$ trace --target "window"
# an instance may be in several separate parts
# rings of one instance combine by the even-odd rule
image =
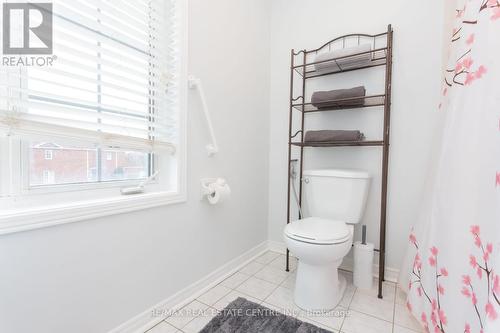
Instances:
[[[53,156],[53,151],[51,150],[45,150],[44,152],[44,156],[45,160],[52,160]]]
[[[122,1],[109,1],[91,0],[85,1],[61,0],[53,3],[53,59],[52,66],[0,67],[0,152],[4,157],[0,162],[0,207],[9,205],[5,198],[22,198],[25,202],[35,194],[38,198],[45,193],[51,193],[50,198],[68,200],[73,197],[84,198],[87,192],[90,198],[107,197],[120,194],[119,187],[136,185],[154,174],[159,175],[152,181],[151,190],[179,194],[183,170],[178,167],[184,153],[182,149],[183,99],[184,60],[182,53],[185,43],[181,43],[185,21],[179,13],[185,11],[183,2],[178,0]],[[37,201],[49,202],[49,198]],[[73,196],[68,192],[79,192]]]

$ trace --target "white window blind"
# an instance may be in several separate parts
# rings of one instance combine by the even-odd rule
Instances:
[[[177,90],[178,68],[176,0],[55,0],[53,4],[53,42],[55,59],[52,66],[35,67],[37,66],[2,67],[0,117],[0,132],[7,135],[49,138],[68,138],[117,147],[154,150],[163,148],[174,149],[177,142],[178,115]]]

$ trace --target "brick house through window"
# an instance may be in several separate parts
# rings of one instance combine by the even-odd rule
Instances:
[[[91,182],[147,178],[149,170],[149,154],[140,152],[114,151],[105,151],[94,148],[86,148],[67,146],[63,146],[53,143],[48,143],[45,142],[32,145],[30,153],[30,186],[49,184],[86,183]]]

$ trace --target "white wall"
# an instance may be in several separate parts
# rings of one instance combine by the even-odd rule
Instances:
[[[271,33],[271,110],[269,212],[269,235],[272,240],[282,241],[282,231],[286,221],[286,188],[289,87],[289,74],[290,49],[313,49],[338,36],[350,33],[377,33],[386,31],[388,23],[392,23],[394,31],[394,53],[392,103],[392,116],[387,237],[387,267],[399,268],[406,250],[408,231],[418,212],[434,133],[439,118],[437,108],[439,101],[442,53],[443,6],[431,0],[418,1],[384,0],[377,1],[319,0],[306,1],[294,0],[273,0],[272,4]],[[380,148],[356,147],[352,148],[309,148],[306,152],[306,168],[325,167],[352,167],[369,170],[374,176],[366,213],[362,222],[368,225],[368,238],[378,246],[378,227],[380,192]],[[381,121],[382,108],[372,108],[362,111],[346,111],[307,115],[307,124],[313,128],[360,128],[371,138],[381,138]],[[383,93],[382,78],[377,82],[375,77],[383,78],[383,67],[358,73],[349,73],[318,81],[325,90],[365,83],[369,94]],[[359,240],[360,228],[358,224],[355,237]]]
[[[267,239],[267,200],[268,152],[269,40],[269,8],[267,0],[221,0],[215,1],[189,0],[190,72],[200,77],[203,81],[221,151],[213,160],[206,157],[205,147],[208,137],[196,93],[189,94],[188,202],[176,205],[0,237],[0,333],[55,333],[59,332],[86,333],[106,332],[201,278],[227,262]],[[208,176],[225,176],[232,188],[232,198],[219,207],[213,207],[199,201],[199,178]]]

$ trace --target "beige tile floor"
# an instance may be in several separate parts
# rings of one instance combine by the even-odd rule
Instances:
[[[417,322],[406,310],[404,293],[400,292],[394,283],[384,282],[384,300],[377,298],[376,283],[372,290],[363,290],[355,288],[352,284],[352,275],[348,272],[340,272],[348,279],[348,287],[344,296],[338,307],[329,313],[308,313],[298,308],[293,301],[293,290],[297,263],[296,259],[292,258],[290,272],[284,272],[285,255],[269,251],[259,257],[228,278],[187,305],[176,315],[171,316],[147,331],[147,333],[197,333],[221,310],[238,297],[243,297],[254,302],[334,332],[351,333],[419,333],[423,331]]]

